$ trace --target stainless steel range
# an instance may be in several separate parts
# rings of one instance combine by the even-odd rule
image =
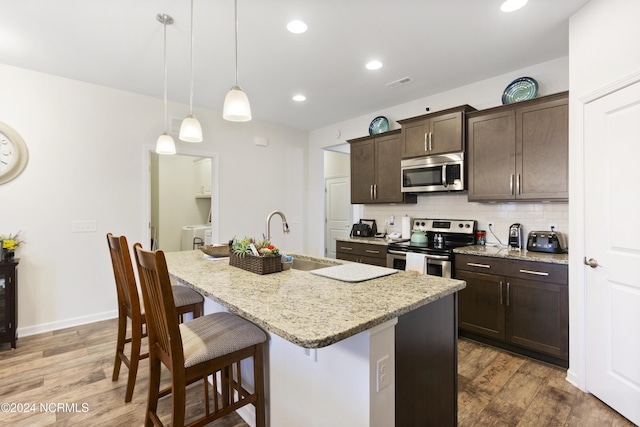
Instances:
[[[422,239],[411,239],[414,241],[393,242],[388,245],[387,258],[387,267],[404,270],[406,266],[406,255],[410,252],[425,254],[427,274],[450,278],[452,269],[453,253],[454,248],[475,244],[476,220],[419,219],[415,218],[413,222],[412,233],[424,233],[427,238],[425,243],[415,242]]]

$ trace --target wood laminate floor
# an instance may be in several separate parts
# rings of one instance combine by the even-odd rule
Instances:
[[[18,339],[17,349],[11,350],[8,344],[0,344],[0,403],[4,404],[0,413],[0,425],[22,426],[137,426],[143,424],[146,401],[148,366],[147,361],[142,361],[132,402],[124,404],[127,368],[123,365],[118,382],[111,381],[116,337],[116,321],[114,319]],[[590,394],[584,394],[564,380],[566,371],[467,340],[459,340],[459,426],[578,426],[583,427],[634,426]],[[202,383],[197,383],[189,387],[187,417],[197,414],[202,404]],[[217,427],[247,427],[246,423],[235,413],[209,425]],[[169,397],[160,401],[159,412],[164,422],[168,424],[171,404]],[[7,403],[16,411],[7,413]]]

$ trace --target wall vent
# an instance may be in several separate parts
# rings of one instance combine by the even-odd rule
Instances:
[[[387,87],[395,88],[398,87],[408,84],[414,81],[411,77],[407,76],[392,82],[386,84]]]

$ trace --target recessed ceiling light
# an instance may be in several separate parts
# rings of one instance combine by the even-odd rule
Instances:
[[[300,34],[306,32],[308,27],[307,26],[304,22],[297,20],[293,20],[287,24],[287,29],[292,33],[296,34]]]
[[[372,60],[366,64],[366,68],[370,70],[375,70],[381,68],[383,64],[379,61],[376,60]]]
[[[504,12],[510,12],[515,11],[521,8],[526,4],[528,0],[506,0],[501,6],[501,10]]]
[[[301,102],[306,100],[306,97],[304,95],[300,94],[293,96],[293,98],[292,98],[294,101]]]

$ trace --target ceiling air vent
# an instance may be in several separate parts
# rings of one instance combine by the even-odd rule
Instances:
[[[410,83],[414,81],[412,78],[407,76],[392,82],[386,84],[387,87],[395,88],[398,87],[403,86]]]

